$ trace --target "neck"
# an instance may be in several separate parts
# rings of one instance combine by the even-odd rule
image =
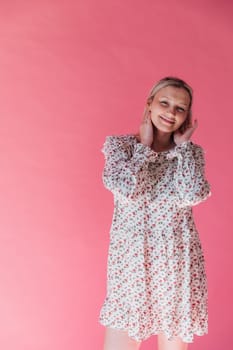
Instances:
[[[152,147],[155,151],[162,151],[167,150],[173,147],[175,144],[171,136],[173,134],[171,133],[167,133],[154,128],[154,136],[153,140]]]

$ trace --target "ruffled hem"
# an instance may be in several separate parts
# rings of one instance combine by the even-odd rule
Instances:
[[[196,320],[187,320],[187,324],[182,321],[178,321],[179,317],[175,319],[167,321],[162,317],[157,317],[144,311],[138,312],[123,303],[119,309],[118,307],[118,314],[116,319],[114,315],[113,317],[115,305],[114,307],[112,302],[109,310],[108,305],[106,299],[100,311],[98,321],[104,326],[109,327],[127,332],[129,337],[138,342],[146,340],[153,335],[157,335],[162,332],[170,342],[171,341],[178,337],[184,342],[189,343],[193,343],[194,339],[194,335],[201,336],[208,334],[208,323],[207,318],[208,316],[201,318],[197,316]]]
[[[129,337],[134,340],[138,342],[140,342],[144,341],[148,339],[152,336],[154,335],[158,335],[162,333],[166,336],[167,340],[171,341],[178,337],[184,342],[187,343],[193,343],[194,341],[194,336],[203,336],[208,334],[208,330],[202,330],[198,331],[198,330],[189,335],[181,333],[177,333],[173,334],[174,333],[161,329],[152,329],[147,333],[143,336],[139,336],[135,335],[135,332],[129,328],[120,327],[114,324],[106,322],[105,320],[100,318],[99,321],[100,324],[106,327],[110,327],[111,328],[116,329],[127,332]]]

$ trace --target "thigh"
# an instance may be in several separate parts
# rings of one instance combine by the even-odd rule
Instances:
[[[183,342],[180,337],[175,337],[175,339],[169,341],[163,333],[159,333],[161,334],[158,334],[158,350],[187,350],[188,348],[188,343]]]
[[[127,331],[124,331],[107,327],[106,328],[105,333],[104,346],[104,350],[139,350],[141,342],[138,342],[133,339],[129,337]]]

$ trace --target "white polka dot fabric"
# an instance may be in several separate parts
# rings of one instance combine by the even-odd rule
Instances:
[[[198,232],[195,225],[191,207],[205,200],[211,195],[210,186],[205,177],[204,169],[205,165],[204,152],[202,147],[189,140],[168,151],[156,152],[149,147],[139,143],[134,135],[122,135],[118,136],[107,136],[102,150],[105,156],[105,164],[103,172],[103,182],[106,188],[114,194],[114,211],[110,234],[110,239],[107,268],[107,293],[99,314],[99,321],[102,325],[127,331],[129,336],[137,341],[145,340],[154,334],[163,332],[170,341],[177,335],[185,342],[191,343],[195,334],[200,336],[208,333],[207,281],[204,256]]]

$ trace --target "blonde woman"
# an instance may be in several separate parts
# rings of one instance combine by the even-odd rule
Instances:
[[[99,315],[99,322],[106,327],[104,350],[135,350],[140,348],[141,342],[153,335],[158,335],[158,350],[187,350],[188,344],[193,342],[194,335],[201,336],[208,333],[207,282],[204,256],[198,232],[194,222],[192,207],[207,199],[211,195],[210,186],[205,176],[205,161],[203,148],[190,139],[198,125],[197,119],[192,120],[192,109],[193,90],[187,83],[176,77],[165,77],[156,83],[149,93],[138,135],[131,134],[115,136],[107,136],[102,150],[105,156],[105,164],[103,172],[104,186],[114,194],[114,210],[110,236],[110,242],[108,258],[107,293]]]

